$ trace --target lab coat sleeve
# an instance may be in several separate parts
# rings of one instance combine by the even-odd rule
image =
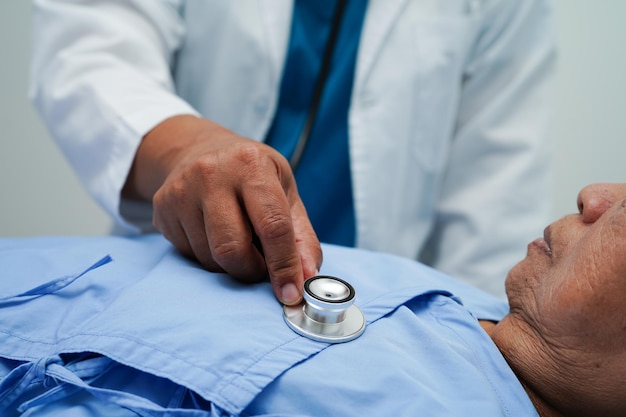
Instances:
[[[141,138],[158,123],[169,117],[179,114],[198,114],[191,106],[176,96],[171,75],[171,61],[182,41],[185,31],[179,11],[180,6],[175,0],[83,1],[39,0],[34,2],[33,43],[30,95],[45,124],[88,192],[114,219],[127,233],[138,230],[120,216],[120,194]]]
[[[549,0],[496,1],[484,12],[485,29],[479,37],[467,61],[454,136],[450,149],[448,166],[439,197],[436,225],[431,236],[431,263],[437,268],[453,276],[460,277],[495,294],[504,295],[503,281],[508,270],[525,255],[526,244],[539,236],[549,219],[550,163],[551,146],[546,133],[549,110],[550,85],[555,63],[555,45],[552,24],[552,9]]]

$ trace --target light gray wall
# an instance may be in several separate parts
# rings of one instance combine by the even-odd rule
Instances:
[[[626,182],[626,31],[624,24],[626,0],[555,0],[560,51],[559,78],[555,87],[556,105],[552,126],[552,134],[556,142],[555,165],[556,170],[553,199],[555,217],[574,211],[576,193],[584,185],[593,182]],[[50,140],[26,96],[30,38],[30,2],[26,0],[1,0],[0,8],[0,236],[69,235],[107,234],[110,226],[108,218],[86,195],[56,147]]]
[[[556,0],[557,22],[560,50],[559,72],[556,88],[556,105],[551,132],[556,143],[555,155],[554,214],[559,216],[576,210],[576,195],[579,189],[587,184],[597,182],[626,182],[626,25],[626,0]]]
[[[84,192],[59,151],[48,136],[36,113],[26,97],[31,37],[30,32],[30,18],[31,2],[27,0],[0,0],[0,236],[73,235],[105,234],[109,230],[110,221],[104,213]]]

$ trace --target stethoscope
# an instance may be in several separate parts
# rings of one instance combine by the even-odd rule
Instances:
[[[330,71],[331,60],[338,35],[343,14],[346,6],[347,0],[339,0],[336,7],[328,40],[324,52],[320,69],[314,90],[312,101],[304,124],[297,141],[293,152],[289,160],[292,171],[295,172],[310,136],[311,130],[314,124],[322,94]]]
[[[297,306],[284,306],[283,310],[285,322],[292,330],[301,335],[320,342],[335,343],[347,342],[356,339],[364,332],[366,325],[365,318],[361,310],[354,304],[356,293],[353,287],[345,281],[336,277],[324,275],[318,275],[305,281],[303,289],[303,303]]]
[[[308,338],[322,342],[335,343],[348,342],[360,336],[365,329],[365,319],[363,313],[354,303],[356,294],[354,288],[344,280],[330,276],[315,276],[305,281],[303,291],[304,302],[299,306],[284,306],[284,318],[288,326],[297,333]],[[316,117],[319,104],[330,69],[330,65],[343,14],[346,6],[346,0],[339,0],[334,15],[330,35],[325,49],[320,71],[315,87],[312,102],[304,125],[298,139],[293,153],[289,161],[292,169],[295,172],[307,143]]]

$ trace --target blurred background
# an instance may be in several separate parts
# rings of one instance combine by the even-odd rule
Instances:
[[[555,87],[556,104],[551,126],[551,134],[555,143],[555,174],[552,197],[553,214],[555,218],[576,210],[576,194],[582,186],[595,182],[626,182],[626,24],[626,0],[555,0],[560,55],[558,77]],[[86,194],[56,147],[50,139],[27,98],[27,85],[30,42],[30,16],[31,2],[27,0],[1,0],[0,8],[0,236],[73,235],[108,234],[110,222],[105,214]]]

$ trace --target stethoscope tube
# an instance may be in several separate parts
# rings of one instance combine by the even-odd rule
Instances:
[[[297,168],[309,139],[317,114],[322,95],[330,70],[330,66],[340,27],[347,1],[345,0],[339,0],[334,14],[330,34],[325,48],[319,75],[316,82],[312,100],[305,122],[299,136],[294,150],[289,160],[293,173]]]

